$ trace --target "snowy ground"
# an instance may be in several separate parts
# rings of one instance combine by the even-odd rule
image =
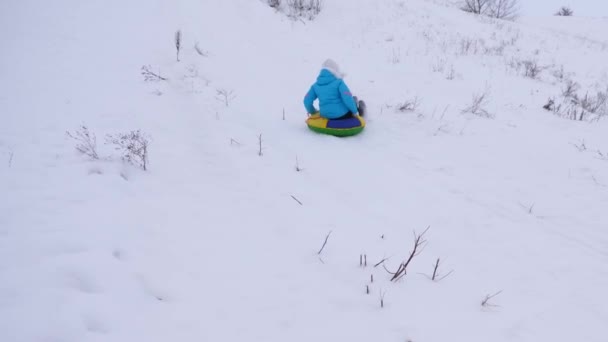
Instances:
[[[523,19],[515,24],[476,18],[435,1],[329,1],[314,22],[291,21],[259,0],[108,1],[95,3],[67,0],[48,2],[8,0],[0,4],[0,39],[4,42],[0,65],[0,341],[353,341],[568,341],[605,342],[608,338],[608,229],[608,120],[578,121],[560,118],[542,109],[548,98],[560,94],[567,78],[579,82],[582,91],[599,91],[608,87],[608,21],[570,18]],[[370,110],[367,129],[359,136],[343,139],[314,134],[306,128],[302,98],[327,56],[336,59],[346,71],[349,87],[367,101]],[[140,129],[152,137],[149,171],[122,164],[112,147],[103,144],[104,135]],[[75,142],[65,136],[83,123],[96,135],[102,160],[92,161],[73,150]],[[422,233],[428,227],[426,248],[410,263],[407,276],[394,283],[382,266],[372,266],[387,257],[386,268],[395,271],[413,248],[413,232]],[[488,90],[490,119],[462,112],[474,94]],[[537,80],[524,77],[516,65],[521,60],[535,60],[544,68]],[[170,80],[145,83],[139,72],[147,64]],[[454,272],[438,283],[427,279],[437,258],[441,258],[440,273]],[[183,35],[181,62],[176,62],[173,35],[180,28]],[[416,111],[399,112],[399,104],[418,98]],[[227,106],[215,97],[222,89],[235,95]],[[482,299],[500,291],[488,306],[480,306]],[[192,48],[196,42],[208,56],[202,57]],[[367,255],[368,267],[359,266],[360,255]],[[326,247],[317,254],[329,232]]]

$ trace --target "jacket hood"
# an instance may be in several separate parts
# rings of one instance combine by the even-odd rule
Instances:
[[[332,59],[327,59],[322,65],[322,69],[325,69],[329,71],[335,76],[339,79],[343,79],[345,75],[344,74],[341,70],[340,67],[337,62],[336,62]]]
[[[333,82],[339,79],[330,71],[326,69],[322,69],[318,77],[317,78],[317,84],[321,85],[325,85]]]

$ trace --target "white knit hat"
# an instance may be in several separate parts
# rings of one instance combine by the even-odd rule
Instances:
[[[335,61],[331,59],[327,59],[322,65],[322,69],[325,69],[329,71],[335,76],[339,79],[342,79],[345,75],[344,73],[340,71],[340,67],[339,66]]]

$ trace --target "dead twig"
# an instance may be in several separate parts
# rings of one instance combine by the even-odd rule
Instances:
[[[291,195],[291,196],[295,201],[301,205],[302,205],[304,204],[293,195]]]
[[[482,299],[481,306],[484,307],[499,307],[499,305],[494,304],[489,301],[494,298],[500,294],[501,292],[502,294],[502,290],[499,291],[491,295],[487,294],[483,300]]]
[[[329,231],[329,233],[327,235],[321,248],[318,252],[317,254],[320,255],[324,249],[332,232],[333,231]]]
[[[382,260],[377,263],[373,266],[374,268],[377,267],[382,264],[390,258],[383,258]]]
[[[422,251],[427,241],[423,237],[430,228],[429,225],[422,233],[418,235],[414,232],[414,246],[407,260],[401,263],[397,270],[391,279],[391,281],[397,281],[407,274],[407,268],[415,256],[419,255]]]

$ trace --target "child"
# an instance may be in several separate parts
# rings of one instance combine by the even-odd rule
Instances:
[[[322,69],[316,81],[312,86],[304,98],[304,105],[308,113],[311,114],[318,112],[313,104],[316,99],[319,99],[320,115],[325,118],[330,119],[344,119],[359,115],[363,116],[363,101],[357,101],[357,97],[353,97],[348,87],[343,80],[344,75],[335,61],[328,59],[322,64]]]

